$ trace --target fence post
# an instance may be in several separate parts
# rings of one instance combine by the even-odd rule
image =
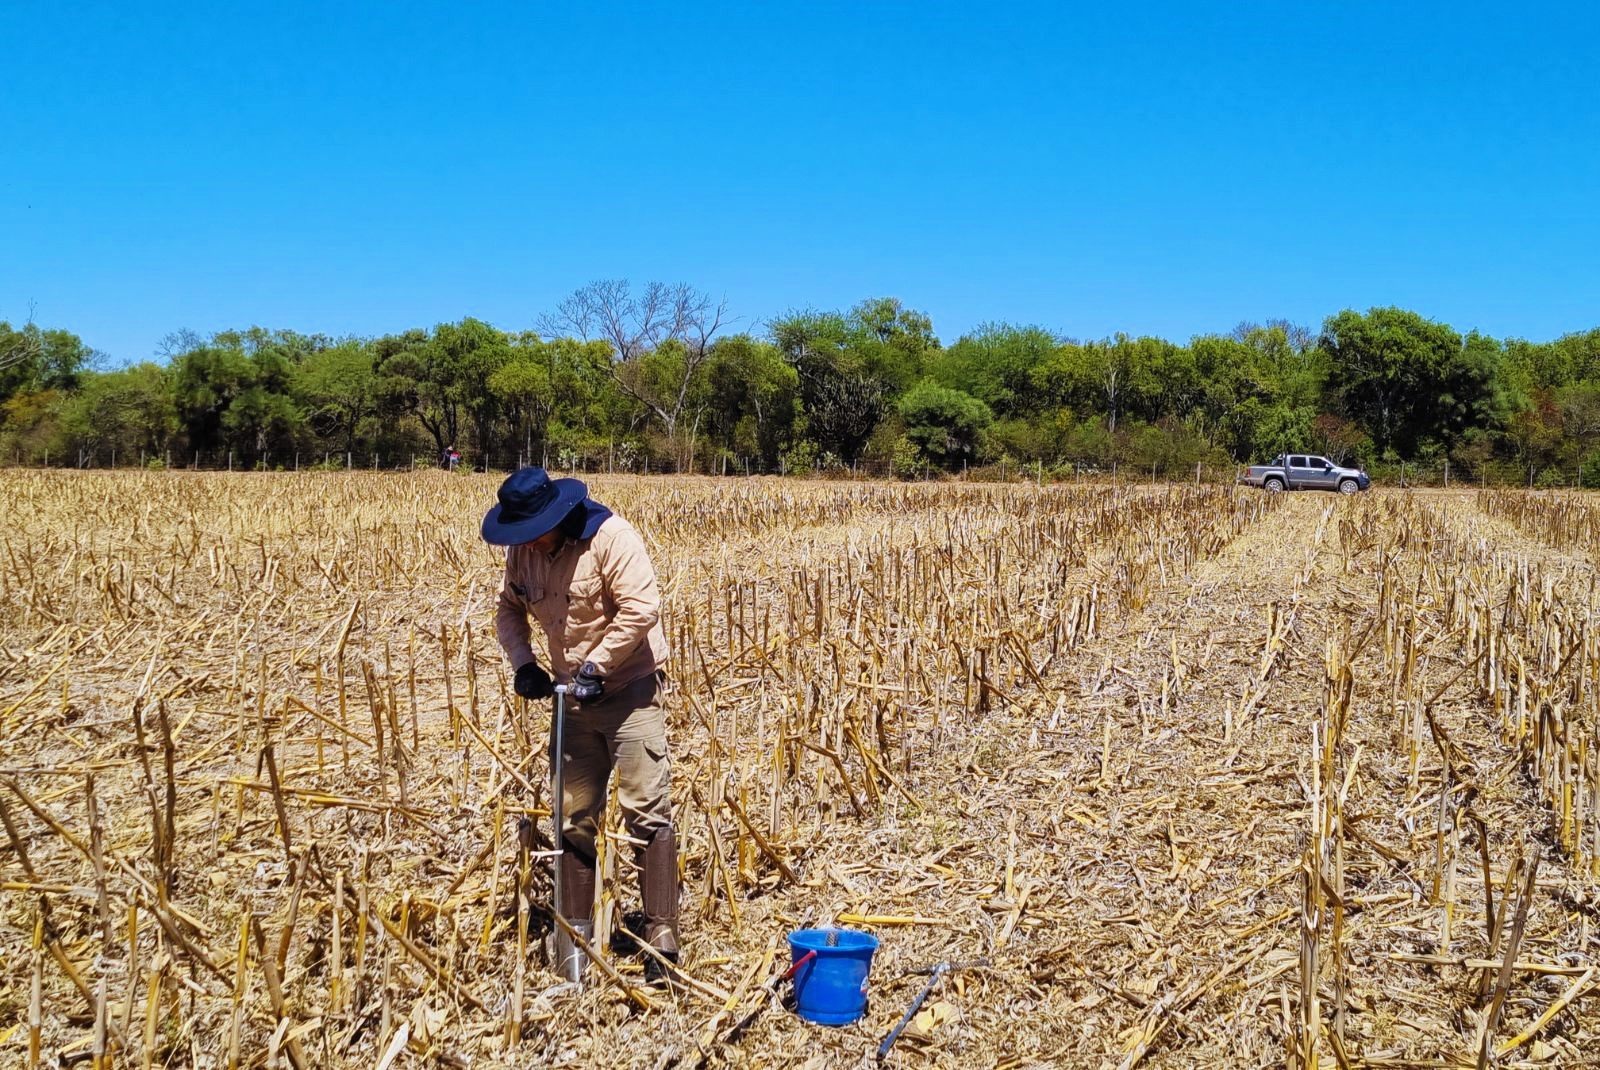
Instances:
[[[230,473],[233,469],[233,451],[230,450],[228,453],[228,470]]]
[[[1447,457],[1444,462],[1444,486],[1447,490],[1449,486],[1449,462]]]

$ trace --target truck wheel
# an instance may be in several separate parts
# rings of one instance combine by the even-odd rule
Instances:
[[[1357,482],[1352,479],[1341,480],[1338,486],[1338,492],[1342,495],[1351,495],[1356,494],[1359,488]]]
[[[1284,490],[1285,486],[1282,479],[1275,477],[1270,477],[1264,481],[1263,486],[1266,491],[1273,492],[1280,492]]]

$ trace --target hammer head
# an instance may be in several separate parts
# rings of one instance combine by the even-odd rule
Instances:
[[[947,960],[924,967],[907,971],[907,975],[940,976],[950,972],[968,969],[988,967],[990,963],[988,957],[971,960]]]

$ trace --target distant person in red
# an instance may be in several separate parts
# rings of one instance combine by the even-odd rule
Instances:
[[[462,457],[453,445],[446,450],[445,457],[445,465],[449,471],[455,471],[458,467]]]

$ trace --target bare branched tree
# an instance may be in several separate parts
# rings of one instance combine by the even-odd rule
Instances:
[[[679,284],[670,288],[669,301],[671,325],[670,336],[684,347],[684,356],[674,395],[671,399],[670,415],[661,411],[661,406],[644,398],[638,399],[653,407],[668,425],[668,435],[673,434],[679,419],[683,414],[693,380],[709,358],[713,341],[726,319],[727,305],[725,297],[714,304],[710,297],[685,284]]]
[[[6,339],[0,341],[0,369],[36,360],[43,353],[43,344],[42,335],[35,325],[36,304],[30,301],[28,318],[22,326],[12,331]]]
[[[167,333],[157,344],[156,355],[169,362],[176,357],[204,346],[204,339],[193,330],[186,327]]]
[[[627,279],[608,279],[591,282],[575,291],[558,305],[555,312],[541,316],[538,322],[539,332],[548,337],[570,334],[583,340],[600,339],[612,345],[614,360],[621,362],[634,359],[660,344],[669,334],[668,286],[652,281],[636,296]]]
[[[1284,318],[1274,318],[1261,323],[1250,321],[1241,321],[1229,335],[1236,341],[1247,341],[1254,332],[1261,330],[1281,330],[1290,347],[1297,353],[1306,353],[1317,343],[1318,335],[1312,329]]]
[[[619,388],[642,404],[661,422],[669,438],[676,439],[689,403],[692,384],[709,357],[715,337],[728,320],[726,299],[717,300],[687,284],[649,283],[635,295],[627,279],[595,280],[579,289],[558,305],[555,312],[539,318],[539,330],[547,336],[571,334],[585,340],[598,338],[609,343],[613,351],[612,375]],[[650,364],[645,360],[670,342],[680,349],[682,360],[674,364]]]
[[[1290,345],[1299,353],[1306,353],[1314,347],[1318,339],[1318,333],[1307,326],[1282,318],[1268,319],[1266,327],[1283,330]]]

